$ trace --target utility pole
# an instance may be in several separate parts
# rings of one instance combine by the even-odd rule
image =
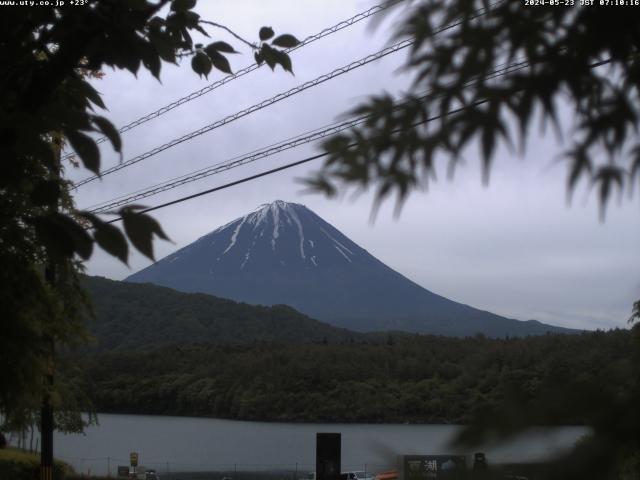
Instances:
[[[49,355],[48,362],[48,369],[45,380],[46,384],[41,410],[41,453],[40,480],[53,480],[53,436],[54,428],[53,407],[51,401],[51,392],[54,382],[54,361],[55,349],[54,338],[46,332],[44,342]],[[62,136],[61,132],[54,132],[52,140],[55,157],[57,171],[53,174],[59,178],[60,172],[60,162],[62,146]],[[56,279],[56,267],[52,259],[49,259],[45,267],[45,281],[53,287],[55,287]],[[53,207],[54,211],[58,209],[57,202]]]
[[[53,480],[53,432],[54,428],[53,421],[53,407],[51,403],[51,395],[47,391],[44,396],[41,411],[41,435],[42,439],[41,446],[41,457],[40,480]],[[49,359],[49,370],[46,376],[47,387],[51,389],[54,383],[53,370],[53,358]],[[52,283],[55,279],[55,272],[53,268],[47,268],[45,271],[45,278]],[[51,357],[53,356],[53,339],[47,335],[46,341],[50,350]]]

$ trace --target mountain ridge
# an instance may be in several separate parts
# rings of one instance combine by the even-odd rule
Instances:
[[[130,284],[101,277],[82,276],[82,283],[91,298],[95,316],[88,320],[88,329],[97,342],[88,349],[102,351],[146,349],[178,344],[240,345],[258,343],[335,343],[364,340],[362,334],[331,326],[310,318],[285,305],[257,306],[240,303],[200,293],[186,293],[151,284]]]
[[[128,277],[126,281],[142,283],[148,282],[187,292],[201,292],[252,304],[270,305],[285,304],[311,317],[335,326],[360,331],[398,330],[416,333],[466,336],[481,333],[492,336],[543,334],[547,332],[568,333],[576,331],[539,323],[531,323],[507,318],[450,300],[426,289],[386,265],[303,205],[278,200],[264,205],[218,228],[144,269]]]

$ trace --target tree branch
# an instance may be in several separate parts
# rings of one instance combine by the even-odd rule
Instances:
[[[258,50],[256,49],[260,48],[254,43],[252,43],[243,38],[239,35],[234,32],[229,28],[223,25],[213,22],[204,20],[200,20],[199,23],[201,23],[209,25],[225,30],[237,39],[249,46],[250,48]]]

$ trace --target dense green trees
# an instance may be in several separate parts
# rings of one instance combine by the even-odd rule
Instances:
[[[396,28],[396,36],[415,39],[405,69],[415,76],[409,91],[398,98],[385,94],[369,98],[351,112],[369,117],[362,125],[328,140],[323,147],[330,154],[321,169],[306,181],[312,189],[331,195],[348,190],[375,189],[376,205],[395,194],[398,208],[409,193],[447,172],[452,177],[464,157],[478,158],[482,165],[484,181],[488,182],[493,156],[500,146],[524,152],[531,137],[531,127],[537,119],[564,140],[562,156],[568,166],[567,188],[570,195],[580,182],[599,197],[602,216],[613,194],[633,193],[640,179],[640,145],[637,134],[640,118],[640,9],[624,2],[596,1],[594,5],[583,5],[577,0],[544,5],[535,2],[474,0],[423,0],[408,7],[402,2],[395,7],[405,15]],[[582,384],[575,402],[583,409],[595,431],[593,438],[583,443],[569,461],[549,476],[560,478],[610,478],[618,457],[640,450],[640,419],[636,413],[640,391],[637,369],[628,378],[630,395],[605,395]],[[502,425],[505,430],[521,428],[536,420],[536,412],[548,417],[560,411],[558,405],[572,412],[571,405],[555,402],[551,397],[537,403],[535,410],[517,408],[521,403],[513,401],[513,414]],[[495,434],[497,422],[482,429],[486,435]],[[638,320],[639,304],[635,303],[633,319]],[[476,141],[479,147],[477,154],[469,149]],[[558,152],[550,152],[549,163]]]
[[[254,420],[467,423],[483,412],[494,422],[497,418],[490,411],[496,408],[503,409],[507,400],[517,398],[519,408],[535,411],[548,394],[556,397],[557,410],[548,416],[538,415],[535,421],[540,424],[570,424],[587,422],[586,411],[580,403],[570,406],[560,399],[574,399],[573,389],[581,385],[594,385],[603,392],[626,393],[629,387],[627,379],[632,370],[629,360],[632,350],[632,335],[627,331],[617,331],[493,340],[482,337],[460,339],[428,336],[398,336],[390,346],[385,340],[300,345],[198,346],[174,346],[146,352],[110,352],[78,359],[86,368],[84,387],[99,411],[210,416]]]
[[[209,343],[214,344],[248,344],[258,342],[298,343],[307,342],[319,342],[325,339],[332,342],[364,338],[364,335],[328,325],[313,319],[285,305],[279,305],[268,307],[245,304],[204,294],[186,293],[155,285],[119,282],[97,277],[83,277],[83,284],[93,302],[95,317],[87,323],[95,341],[86,347],[95,350],[143,349],[173,344]]]
[[[206,76],[213,70],[231,73],[226,55],[236,52],[232,46],[222,41],[208,42],[209,31],[222,26],[201,17],[192,10],[197,0],[118,0],[89,2],[76,6],[67,4],[40,6],[4,5],[0,17],[0,229],[0,301],[3,317],[0,328],[0,412],[7,413],[30,403],[32,397],[41,398],[49,387],[41,379],[52,370],[53,345],[68,345],[84,340],[82,321],[86,316],[86,304],[78,284],[76,259],[88,259],[96,245],[126,263],[130,244],[149,257],[153,257],[153,238],[167,238],[161,227],[150,217],[139,213],[137,207],[127,207],[116,213],[124,219],[122,230],[89,213],[76,210],[64,170],[82,166],[90,174],[100,174],[100,153],[94,135],[104,135],[117,153],[121,152],[122,142],[114,125],[97,111],[107,109],[99,94],[86,79],[106,66],[136,73],[143,67],[159,79],[162,62],[176,63],[186,56],[196,74]],[[272,69],[278,64],[290,72],[292,64],[283,49],[298,44],[292,35],[276,36],[271,28],[262,27],[255,43],[245,42],[254,50],[256,63],[266,62]],[[74,151],[76,158],[59,160],[61,143],[66,143]],[[44,281],[43,265],[55,266],[55,283]]]

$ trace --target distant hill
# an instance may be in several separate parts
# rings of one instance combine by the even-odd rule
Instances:
[[[286,304],[314,318],[340,327],[361,331],[399,331],[458,336],[468,336],[480,333],[493,337],[536,335],[547,333],[571,333],[576,331],[532,321],[520,321],[507,318],[444,298],[413,282],[375,258],[317,215],[302,205],[280,201],[275,201],[212,231],[198,240],[129,277],[128,282],[148,282],[186,292],[201,292],[248,303],[265,305]]]
[[[583,417],[591,412],[601,419],[603,412],[593,411],[593,399],[611,398],[600,405],[611,405],[632,395],[637,363],[634,359],[634,337],[627,329],[605,332],[591,332],[578,335],[551,335],[496,340],[480,337],[393,336],[382,342],[303,345],[173,346],[147,351],[122,351],[85,355],[75,359],[84,369],[79,382],[99,412],[207,416],[262,421],[436,423],[470,424],[476,413],[483,412],[482,420],[498,423],[516,412],[532,414],[536,424],[579,424],[589,420]],[[508,402],[517,399],[518,410]]]
[[[114,281],[99,277],[84,277],[83,281],[91,297],[96,317],[88,326],[98,343],[93,347],[102,350],[115,350],[136,349],[168,345],[201,343],[227,345],[261,342],[277,343],[344,342],[360,338],[360,334],[333,327],[310,318],[287,306],[254,306],[203,294],[189,294],[149,284],[134,284]]]

